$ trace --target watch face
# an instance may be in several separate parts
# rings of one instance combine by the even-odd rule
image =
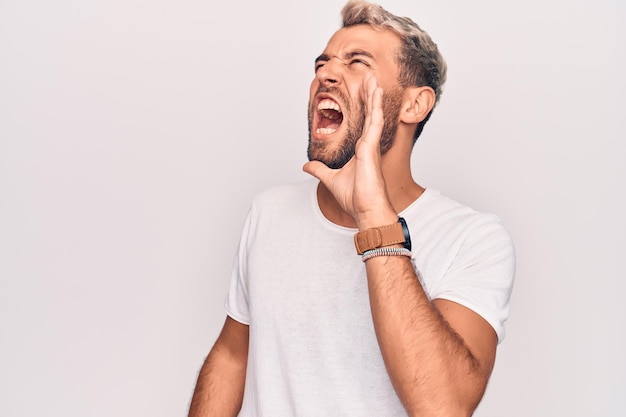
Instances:
[[[409,231],[408,227],[404,218],[400,217],[399,218],[399,222],[401,223],[404,236],[405,239],[404,246],[406,249],[411,250],[412,245],[411,244],[411,240]]]

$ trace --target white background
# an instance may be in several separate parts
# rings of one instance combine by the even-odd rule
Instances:
[[[314,60],[339,24],[340,0],[208,2],[190,0],[78,1],[0,0],[0,416],[185,416],[198,371],[224,320],[223,301],[239,233],[252,196],[270,185],[302,179],[306,144],[306,104]],[[413,160],[416,180],[475,208],[500,215],[515,240],[518,262],[511,316],[488,390],[476,417],[626,416],[625,310],[623,265],[626,247],[623,192],[625,145],[626,3],[617,0],[441,1],[412,2],[389,0],[382,4],[392,12],[412,17],[433,36],[449,63],[449,79],[441,102],[416,147]]]

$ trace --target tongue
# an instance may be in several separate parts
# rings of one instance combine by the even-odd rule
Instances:
[[[325,128],[329,128],[336,129],[340,126],[343,119],[342,113],[332,110],[327,110],[322,111],[321,114],[320,123],[320,127]]]
[[[320,126],[321,128],[325,128],[338,129],[341,124],[341,118],[337,120],[333,120],[326,118],[321,118],[320,122]]]

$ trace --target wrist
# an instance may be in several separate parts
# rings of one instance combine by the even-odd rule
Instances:
[[[366,213],[358,214],[355,220],[359,231],[364,231],[371,228],[379,227],[392,224],[398,221],[398,214],[390,207],[385,208],[370,210]]]

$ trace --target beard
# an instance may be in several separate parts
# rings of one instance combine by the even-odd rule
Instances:
[[[347,131],[339,144],[334,147],[325,142],[313,141],[311,137],[311,132],[313,120],[313,115],[316,110],[312,101],[308,110],[308,125],[309,137],[307,154],[309,161],[316,160],[320,161],[332,169],[338,169],[342,167],[354,156],[356,144],[363,132],[365,122],[366,110],[365,102],[360,98],[356,101],[351,101],[337,89],[320,87],[317,92],[330,92],[341,99],[344,104],[342,111],[343,115],[347,114],[351,117],[344,118],[342,124],[347,124]],[[382,156],[394,145],[397,129],[402,97],[402,89],[398,87],[383,95],[382,107],[384,122],[380,142],[380,151]]]

